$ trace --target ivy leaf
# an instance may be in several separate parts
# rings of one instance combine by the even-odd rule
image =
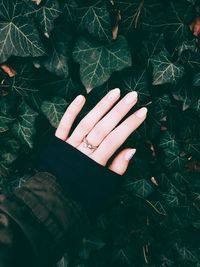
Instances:
[[[167,111],[169,106],[171,102],[169,95],[165,94],[164,94],[160,97],[155,97],[153,100],[153,105],[152,110],[153,112],[151,114],[154,118],[155,121],[158,120],[158,122],[162,121],[166,121],[167,117]],[[160,123],[159,124],[160,126]]]
[[[175,100],[183,102],[182,103],[182,110],[184,111],[188,109],[192,105],[193,101],[193,89],[191,87],[190,83],[184,80],[180,80],[174,87],[172,91],[172,94]]]
[[[199,54],[200,53],[189,50],[184,50],[179,59],[179,62],[184,65],[186,66],[193,71],[199,71],[200,69],[200,59]]]
[[[38,6],[35,2],[31,5],[30,6],[30,11],[25,15],[34,17],[37,22],[44,33],[48,38],[49,36],[49,35],[54,26],[54,21],[61,13],[60,7],[58,1],[56,0],[47,0],[43,3],[42,1]]]
[[[196,40],[194,39],[190,41],[183,41],[181,45],[176,48],[178,49],[176,49],[179,56],[181,56],[181,54],[185,51],[189,50],[195,52],[196,48]]]
[[[193,85],[196,86],[200,86],[200,73],[199,72],[195,74],[193,78]]]
[[[109,45],[104,46],[94,41],[84,37],[81,37],[76,44],[73,54],[74,60],[80,64],[80,73],[81,79],[88,92],[92,90],[95,87],[102,85],[106,81],[107,81],[113,72],[121,70],[126,67],[129,67],[131,64],[131,57],[127,42],[123,36],[119,36],[118,39]]]
[[[55,97],[50,101],[44,101],[41,106],[41,109],[44,114],[48,120],[51,125],[56,128],[57,128],[62,117],[66,109],[67,105],[67,103],[65,99],[60,97]]]
[[[176,139],[175,135],[167,131],[167,132],[163,134],[159,143],[159,146],[164,149],[163,150],[165,155],[165,164],[167,168],[174,169],[180,169],[183,167],[187,160],[187,158],[185,154],[181,149],[179,144],[176,140]]]
[[[121,73],[122,85],[121,87],[125,90],[129,92],[130,91],[137,91],[139,96],[139,98],[142,102],[143,101],[150,96],[150,94],[148,88],[147,72],[146,69],[140,69],[142,70],[136,69],[138,70],[128,70]]]
[[[67,25],[60,25],[56,27],[55,27],[51,34],[49,39],[50,45],[49,52],[49,56],[43,58],[35,61],[36,66],[42,66],[46,68],[49,71],[53,73],[58,76],[62,77],[67,78],[69,73],[68,66],[68,62],[71,50],[71,46],[72,38],[71,31]]]
[[[22,143],[23,144],[28,145],[31,149],[33,146],[33,138],[35,134],[35,125],[34,125],[36,118],[38,115],[38,113],[33,110],[23,101],[19,106],[18,109],[18,118],[16,122],[14,124],[12,128],[14,134],[19,138]]]
[[[75,1],[76,0],[66,0],[64,4],[63,11],[64,9],[65,18],[67,21],[72,22],[76,21],[77,19],[77,15],[76,13],[78,5],[77,4]]]
[[[167,149],[165,151],[166,158],[165,161],[166,167],[174,170],[181,170],[184,166],[187,161],[187,159],[186,155],[181,153],[178,149],[178,151],[174,151]]]
[[[149,202],[148,200],[148,204],[150,204],[153,209],[159,214],[163,215],[167,215],[167,213],[164,207],[161,203],[160,201],[151,201]]]
[[[159,146],[163,148],[164,149],[176,150],[179,149],[179,145],[176,140],[176,138],[174,134],[168,131],[163,134],[162,135],[160,142],[159,141]]]
[[[6,132],[9,128],[9,124],[13,123],[15,119],[11,116],[7,114],[0,113],[0,133]]]
[[[24,65],[18,66],[17,73],[11,80],[10,83],[10,89],[15,93],[22,96],[28,96],[37,92],[38,92],[38,90],[35,84],[38,79],[38,77],[36,73],[35,74],[35,70],[31,65],[25,64]]]
[[[120,10],[121,17],[121,21],[120,28],[121,26],[123,32],[127,34],[129,32],[133,30],[137,27],[137,24],[141,24],[144,25],[148,22],[149,23],[152,21],[156,22],[160,20],[158,19],[161,15],[162,11],[162,6],[160,2],[155,0],[140,1],[140,0],[133,1],[127,0],[128,1],[115,0],[117,8]]]
[[[112,37],[112,33],[110,15],[105,4],[104,5],[103,1],[99,1],[91,5],[89,5],[81,7],[77,9],[77,13],[78,19],[79,28],[83,29],[87,29],[89,33],[103,41],[111,41]]]
[[[31,19],[25,17],[24,12],[24,8],[25,4],[24,1],[15,0],[11,1],[5,0],[0,0],[0,33],[1,31],[0,40],[0,62],[6,61],[11,55],[25,57],[31,56],[34,57],[45,55],[45,51],[43,45],[40,40],[39,34],[36,27]]]
[[[200,141],[198,140],[192,140],[194,141],[190,141],[190,143],[185,146],[186,151],[187,151],[195,158],[199,160],[200,160]]]
[[[148,39],[143,41],[141,49],[141,53],[142,57],[143,57],[147,60],[148,66],[151,58],[155,55],[159,54],[164,48],[164,35],[161,33],[162,34],[152,33],[148,36]]]
[[[185,2],[184,4],[177,1],[169,1],[169,3],[168,4],[163,6],[162,11],[164,12],[161,17],[161,21],[156,23],[154,21],[150,21],[150,23],[147,22],[148,27],[149,25],[149,30],[152,30],[158,32],[164,32],[165,38],[168,42],[168,44],[171,48],[175,48],[176,46],[181,44],[184,41],[189,40],[190,34],[191,34],[188,25],[191,21],[195,15],[194,14],[194,7],[190,4]]]
[[[145,198],[149,196],[153,191],[153,187],[151,185],[148,181],[144,179],[141,179],[136,181],[131,181],[125,185],[127,189],[132,191],[133,190],[138,194],[143,197]]]
[[[177,196],[176,195],[168,194],[163,194],[163,198],[164,197],[166,202],[168,206],[172,207],[176,207],[179,206],[179,201]]]
[[[183,76],[184,72],[184,67],[179,64],[175,63],[171,63],[173,62],[170,60],[168,52],[165,50],[163,51],[162,51],[151,59],[150,60],[152,64],[153,68],[153,85],[158,85],[168,83],[173,83],[171,84],[177,83],[178,80]]]

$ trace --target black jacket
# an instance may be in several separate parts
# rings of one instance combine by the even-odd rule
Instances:
[[[65,251],[75,248],[81,238],[91,225],[93,221],[108,205],[119,188],[122,181],[122,177],[105,167],[99,164],[72,146],[58,138],[53,134],[47,141],[41,150],[38,160],[38,172],[32,177],[15,190],[11,196],[0,195],[0,267],[20,266],[39,267],[49,267],[56,263],[63,255]]]

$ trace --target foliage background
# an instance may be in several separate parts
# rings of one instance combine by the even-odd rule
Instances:
[[[167,267],[191,266],[200,267],[200,161],[200,60],[199,43],[200,21],[200,1],[190,0],[115,0],[111,1],[37,0],[0,0],[0,150],[0,172],[1,190],[8,193],[32,176],[36,170],[35,165],[38,151],[47,136],[57,125],[67,106],[77,94],[87,95],[87,103],[79,118],[83,117],[111,88],[119,87],[123,95],[135,89],[139,95],[139,101],[136,108],[148,106],[148,120],[130,137],[123,146],[137,147],[137,152],[124,178],[124,184],[118,199],[113,207],[100,216],[95,226],[82,241],[80,249],[73,255],[65,255],[57,266],[90,267],[110,266]]]

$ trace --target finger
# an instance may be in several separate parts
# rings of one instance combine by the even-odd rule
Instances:
[[[101,118],[103,115],[107,113],[109,109],[110,109],[120,96],[120,90],[121,89],[117,88],[112,90],[101,99],[95,106],[80,122],[76,127],[73,132],[71,136],[68,138],[67,142],[77,147],[82,141],[84,136],[87,135],[94,126]]]
[[[147,112],[147,108],[143,107],[131,115],[125,120],[108,135],[94,152],[91,156],[92,158],[96,158],[101,162],[104,164],[113,154],[125,141],[131,133],[139,127],[145,119],[146,117]]]
[[[120,175],[123,175],[125,172],[127,170],[130,159],[132,158],[136,151],[137,150],[133,148],[131,149],[128,148],[121,151],[114,159],[109,167],[109,169]]]
[[[82,95],[78,95],[67,108],[63,116],[60,121],[59,125],[55,133],[56,136],[61,139],[65,141],[67,138],[71,128],[77,116],[83,107],[85,103],[86,100],[84,96]]]
[[[110,112],[99,121],[90,132],[87,137],[88,142],[94,145],[94,146],[98,146],[102,141],[114,128],[130,110],[136,103],[137,101],[137,92],[135,91],[131,91],[133,92],[130,92],[115,105]]]

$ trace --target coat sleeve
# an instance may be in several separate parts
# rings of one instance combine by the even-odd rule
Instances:
[[[78,243],[83,235],[89,228],[93,219],[100,214],[102,210],[106,208],[114,195],[118,190],[122,180],[121,176],[102,166],[72,146],[58,138],[53,134],[41,150],[38,160],[38,164],[37,173],[25,182],[18,188],[16,188],[11,196],[0,195],[0,246],[1,252],[0,257],[0,266],[10,267],[17,262],[16,266],[30,266],[31,261],[34,267],[49,267],[56,263],[67,250],[73,250],[78,247]]]
[[[75,248],[83,234],[87,231],[90,224],[89,220],[83,208],[71,199],[67,198],[62,189],[55,176],[47,172],[38,172],[19,188],[17,188],[12,196],[0,195],[0,266],[4,267],[18,266],[23,267],[27,266],[34,267],[49,267],[56,263],[62,256],[66,250]]]

